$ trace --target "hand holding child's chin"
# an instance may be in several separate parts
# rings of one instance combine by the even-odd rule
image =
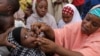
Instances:
[[[44,38],[37,38],[37,42],[41,49],[42,50],[45,52],[55,52],[55,50],[57,46],[54,42],[50,40],[43,37]]]

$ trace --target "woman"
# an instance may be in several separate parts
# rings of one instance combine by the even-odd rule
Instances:
[[[64,26],[66,24],[77,22],[82,21],[79,13],[77,9],[74,5],[70,4],[67,4],[63,7],[62,12],[62,18],[58,23],[58,28],[60,28]]]
[[[49,27],[44,24],[36,24],[31,27],[38,25],[37,26],[41,29],[38,31],[44,31],[45,34],[49,37],[51,37],[55,39],[55,43],[57,44],[55,44],[49,40],[43,39],[45,38],[40,38],[40,40],[38,40],[40,45],[41,45],[41,48],[45,51],[51,52],[50,51],[55,53],[61,56],[100,56],[100,44],[99,46],[100,42],[100,9],[99,7],[94,9],[93,9],[89,11],[87,15],[82,22],[69,24],[70,25],[63,26],[65,27],[61,29],[57,29],[53,30]]]
[[[26,25],[29,29],[31,25],[31,24],[37,22],[42,22],[46,23],[46,24],[51,26],[53,28],[57,28],[57,27],[54,17],[52,15],[48,14],[47,9],[48,11],[47,7],[48,9],[48,5],[47,0],[34,0],[33,3],[33,12],[34,12],[27,20]]]

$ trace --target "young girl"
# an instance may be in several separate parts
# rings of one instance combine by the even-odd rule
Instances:
[[[26,28],[20,27],[18,27],[14,29],[13,30],[11,33],[10,32],[8,38],[9,42],[10,42],[16,45],[16,48],[11,48],[10,51],[11,51],[10,56],[45,56],[44,52],[42,52],[37,44],[38,43],[35,43],[37,36],[34,32]]]
[[[31,24],[37,22],[42,22],[46,23],[46,24],[51,26],[53,28],[57,28],[57,27],[54,17],[52,15],[48,14],[47,9],[48,11],[48,5],[47,0],[34,0],[33,3],[33,12],[34,12],[27,20],[26,25],[29,29],[31,25]]]
[[[79,13],[75,6],[71,4],[67,4],[63,7],[62,12],[62,18],[58,23],[58,28],[60,28],[64,26],[65,24],[77,22],[82,21]]]

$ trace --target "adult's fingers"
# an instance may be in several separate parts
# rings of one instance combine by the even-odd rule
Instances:
[[[0,34],[0,46],[9,46],[15,48],[15,46],[13,44],[9,43],[7,39],[8,33],[9,33],[11,29],[8,30],[4,33]]]
[[[33,23],[31,26],[31,28],[32,30],[37,27],[41,27],[41,23],[40,22],[36,22],[37,23]]]
[[[11,31],[15,28],[13,27],[11,28],[10,28],[4,33],[6,40],[5,39],[6,44],[5,42],[6,46],[7,46],[15,48],[16,46],[15,45],[10,43],[7,38],[8,35],[10,31]]]
[[[6,42],[6,46],[13,47],[11,48],[16,48],[16,46],[15,45],[8,42]]]
[[[37,38],[38,43],[41,45],[48,45],[51,41],[52,43],[52,41],[48,39],[41,37],[43,38]]]
[[[34,29],[37,30],[35,29],[45,30],[47,25],[48,24],[46,24],[42,22],[37,22],[31,25],[31,29],[34,30]]]

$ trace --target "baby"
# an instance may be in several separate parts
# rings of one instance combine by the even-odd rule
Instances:
[[[16,48],[15,49],[13,48],[10,49],[11,53],[10,52],[10,56],[45,56],[44,52],[41,51],[38,45],[38,44],[35,43],[37,36],[37,34],[36,34],[32,31],[26,28],[20,27],[18,27],[14,29],[13,30],[10,34],[9,32],[9,37],[8,38],[9,42],[10,42],[16,45]]]

